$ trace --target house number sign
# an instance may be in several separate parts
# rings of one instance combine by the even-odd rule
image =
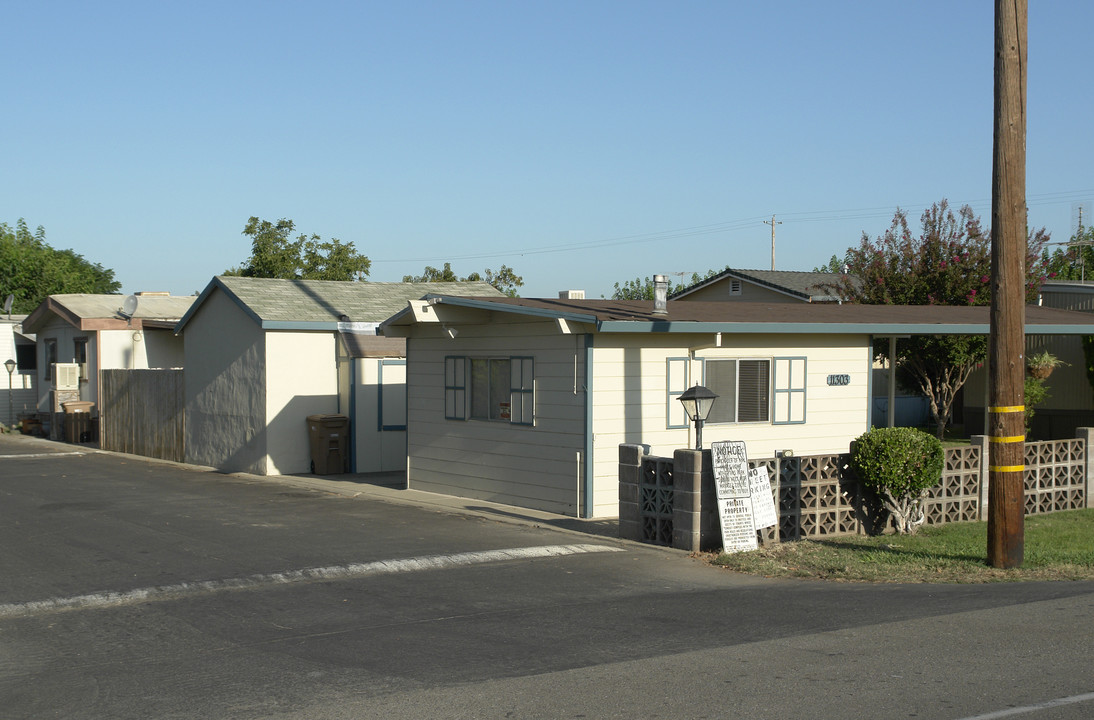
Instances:
[[[850,385],[851,379],[849,374],[831,374],[827,376],[827,384],[830,386],[845,386]]]

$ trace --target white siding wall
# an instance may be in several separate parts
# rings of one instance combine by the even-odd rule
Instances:
[[[313,414],[331,414],[339,412],[335,336],[334,332],[281,332],[267,331],[266,336],[266,402],[267,474],[310,473],[311,455],[306,417]]]
[[[553,323],[532,323],[525,325],[506,325],[499,337],[500,326],[460,326],[457,338],[438,337],[440,329],[430,325],[420,329],[408,342],[408,475],[410,488],[533,508],[569,515],[578,515],[581,499],[584,422],[584,356],[583,335],[559,335]],[[446,420],[444,414],[444,362],[447,355],[482,357],[530,356],[534,358],[536,417],[534,427],[478,420]]]
[[[381,393],[384,400],[384,423],[389,426],[406,424],[406,399],[405,362],[403,358],[363,358],[355,360],[357,384],[355,390],[356,416],[355,420],[356,462],[355,472],[366,473],[372,472],[405,471],[407,450],[405,430],[381,430],[380,405]]]
[[[703,431],[704,446],[719,440],[745,440],[750,457],[772,457],[775,451],[789,449],[800,455],[847,451],[849,441],[868,429],[868,380],[872,360],[867,336],[723,336],[723,347],[695,349],[688,386],[703,383],[701,358],[742,358],[807,357],[806,423],[777,425],[771,423],[707,424]],[[677,401],[668,402],[667,358],[689,357],[689,347],[681,341],[694,340],[694,347],[712,344],[712,337],[641,335],[597,335],[593,366],[595,515],[616,514],[617,447],[621,443],[649,444],[652,454],[670,456],[676,448],[694,446],[694,429],[668,429],[668,413],[676,410]],[[828,386],[828,374],[850,374],[851,384],[844,386]]]
[[[265,342],[263,331],[230,300],[216,290],[186,326],[184,367],[186,407],[185,440],[187,462],[214,467],[226,472],[266,473],[266,444]]]
[[[13,323],[0,323],[0,422],[6,425],[13,424],[23,412],[34,412],[37,401],[37,395],[34,389],[34,379],[31,373],[21,374],[17,367],[9,377],[4,362],[16,359]]]
[[[55,317],[36,334],[37,372],[36,382],[38,389],[37,411],[42,412],[51,412],[50,397],[54,386],[52,380],[45,380],[46,372],[46,342],[51,339],[57,342],[57,354],[55,362],[62,363],[74,362],[75,353],[75,339],[80,338],[87,338],[88,370],[88,378],[81,377],[80,386],[80,399],[97,402],[98,377],[95,364],[96,352],[96,331],[78,330],[62,319]]]

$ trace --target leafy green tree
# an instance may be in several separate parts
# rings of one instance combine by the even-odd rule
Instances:
[[[844,272],[847,266],[847,262],[846,258],[842,259],[833,254],[827,264],[813,268],[813,272],[824,272],[840,274]]]
[[[485,281],[509,297],[518,297],[517,288],[523,286],[523,278],[515,274],[513,269],[503,264],[497,271],[486,269],[483,274],[473,272],[465,277],[460,277],[451,269],[451,263],[446,262],[442,270],[431,266],[426,266],[422,274],[417,276],[407,275],[402,278],[403,282],[474,282]]]
[[[24,219],[19,219],[14,228],[4,223],[0,223],[0,302],[10,294],[14,296],[12,312],[29,314],[50,295],[68,293],[110,294],[119,292],[121,285],[114,277],[114,271],[92,262],[70,249],[58,250],[46,243],[45,229],[41,226],[31,233]]]
[[[1088,278],[1094,278],[1094,226],[1084,228],[1072,235],[1066,247],[1056,249],[1050,254],[1046,249],[1042,254],[1042,261],[1045,266],[1048,279],[1056,280],[1066,280],[1083,281]]]
[[[246,264],[224,271],[226,275],[267,278],[344,281],[363,280],[369,273],[372,261],[358,253],[352,242],[344,243],[337,239],[324,242],[319,234],[292,236],[295,226],[293,220],[281,219],[274,223],[251,216],[242,233],[252,239],[252,253]]]
[[[652,277],[648,277],[625,281],[622,285],[618,282],[614,284],[614,291],[611,299],[618,300],[647,300],[652,301],[654,297],[654,283]],[[693,273],[690,280],[686,285],[681,282],[673,283],[669,280],[668,292],[670,296],[698,283],[713,277],[725,269],[709,269],[705,274]]]
[[[865,232],[858,248],[851,247],[844,258],[848,269],[829,290],[856,303],[914,305],[988,305],[991,301],[991,239],[967,204],[954,213],[944,199],[922,213],[920,234],[912,235],[905,212],[897,208],[890,229],[873,241]],[[898,341],[895,362],[899,379],[905,386],[918,388],[929,400],[937,437],[941,438],[951,418],[954,399],[974,368],[986,357],[986,338],[971,336],[916,336]],[[1044,268],[1039,259],[1050,236],[1043,228],[1027,238],[1026,287],[1027,302],[1035,299],[1045,278]],[[878,348],[880,357],[888,356],[887,343]]]

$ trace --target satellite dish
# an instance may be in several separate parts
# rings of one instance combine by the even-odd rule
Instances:
[[[125,319],[130,320],[135,314],[138,304],[138,297],[135,295],[129,295],[125,300],[122,307],[118,312]]]
[[[3,312],[10,315],[10,314],[14,299],[14,294],[9,294],[5,300],[3,306]]]

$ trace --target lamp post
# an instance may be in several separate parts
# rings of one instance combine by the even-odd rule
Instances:
[[[9,409],[8,422],[9,426],[14,426],[13,402],[12,397],[12,375],[17,363],[13,359],[9,358],[4,364],[9,376]]]
[[[704,386],[695,385],[690,388],[680,395],[678,399],[682,404],[687,415],[695,423],[696,431],[696,449],[702,450],[702,427],[711,409],[714,400],[719,396]]]

